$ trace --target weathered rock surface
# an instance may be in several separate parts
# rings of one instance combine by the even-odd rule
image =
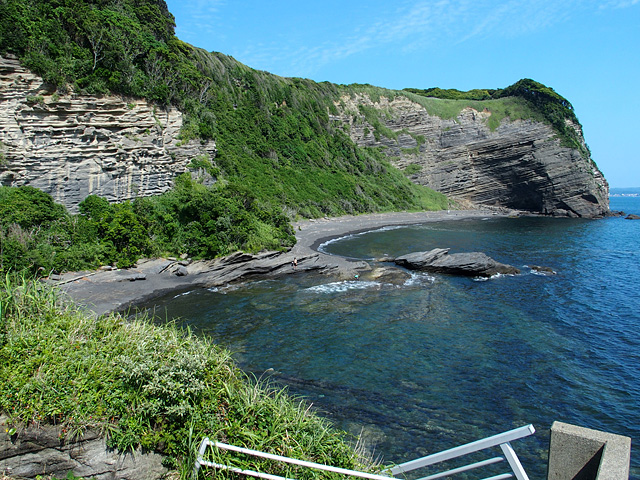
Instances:
[[[491,112],[466,108],[454,119],[443,119],[429,114],[424,107],[404,96],[398,96],[392,100],[382,97],[375,103],[366,95],[345,96],[336,106],[341,113],[332,120],[348,125],[351,138],[360,145],[382,147],[393,164],[402,169],[412,164],[417,172],[410,176],[411,180],[445,194],[461,202],[489,206],[499,206],[557,216],[575,216],[591,218],[604,216],[609,211],[608,184],[591,158],[583,158],[578,150],[561,146],[555,132],[550,126],[539,122],[505,119],[494,132],[486,125]],[[358,110],[360,105],[377,108],[384,113],[382,120],[385,126],[397,134],[397,139],[374,134],[375,129]],[[581,137],[582,133],[580,125],[571,125]]]
[[[529,265],[529,269],[530,268],[532,272],[543,275],[555,275],[558,273],[551,268],[552,267],[533,265]]]
[[[160,478],[168,472],[162,465],[162,456],[155,453],[144,453],[140,451],[121,454],[107,447],[104,439],[95,432],[87,431],[81,439],[73,442],[61,442],[61,427],[30,427],[11,437],[6,431],[6,417],[0,417],[0,471],[12,477],[33,478],[40,476],[63,478],[70,472],[79,477],[94,478],[98,480],[124,479],[129,480],[154,480]]]
[[[442,273],[455,275],[489,277],[498,274],[519,274],[520,270],[510,265],[500,263],[480,252],[457,253],[449,254],[449,249],[436,248],[430,251],[424,252],[417,252],[398,257],[394,260],[396,264],[412,270],[418,270],[436,273]]]
[[[211,142],[202,145],[198,140],[182,144],[177,137],[182,124],[182,115],[177,109],[163,110],[142,100],[112,96],[98,97],[56,93],[38,76],[25,69],[15,57],[0,57],[0,148],[4,160],[0,168],[0,184],[7,186],[31,185],[51,194],[56,201],[75,211],[77,204],[90,194],[96,194],[115,202],[162,193],[170,189],[175,176],[186,171],[191,159],[205,154],[212,159],[216,153],[215,144]]]

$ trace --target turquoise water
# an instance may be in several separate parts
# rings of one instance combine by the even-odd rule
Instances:
[[[557,420],[640,439],[640,302],[638,294],[640,222],[614,218],[599,220],[519,218],[481,220],[446,222],[390,229],[347,237],[323,247],[330,253],[359,258],[375,258],[446,246],[453,251],[483,251],[497,260],[523,268],[522,275],[494,278],[486,281],[437,275],[415,275],[402,286],[363,281],[338,282],[324,276],[301,274],[211,291],[202,289],[174,294],[154,302],[162,316],[180,316],[184,322],[232,350],[241,366],[259,376],[265,373],[314,403],[315,408],[348,432],[362,435],[385,462],[401,462],[532,422],[539,432],[513,444],[531,478],[545,479],[549,426]],[[640,214],[640,198],[611,198],[611,209]],[[558,275],[534,275],[526,265],[551,266]],[[632,453],[632,478],[640,478],[640,459],[634,445]]]

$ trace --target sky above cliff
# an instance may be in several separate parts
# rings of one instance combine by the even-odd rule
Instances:
[[[325,0],[321,2],[216,0],[166,0],[176,19],[176,33],[179,38],[198,47],[227,54],[251,67],[283,76],[302,77],[341,84],[366,83],[391,89],[440,87],[467,90],[478,88],[504,88],[523,78],[531,78],[553,88],[572,103],[581,123],[593,157],[612,187],[640,187],[640,97],[637,92],[640,71],[640,0],[453,0],[347,1]]]

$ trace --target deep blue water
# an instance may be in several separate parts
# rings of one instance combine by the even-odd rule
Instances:
[[[447,246],[453,251],[482,251],[496,259],[522,268],[523,274],[481,281],[465,278],[419,275],[401,286],[358,280],[338,282],[324,276],[303,274],[212,291],[198,290],[171,295],[155,302],[164,317],[180,316],[184,322],[232,350],[241,367],[258,375],[273,368],[273,378],[288,385],[293,393],[303,395],[338,426],[356,435],[361,433],[385,462],[400,462],[533,422],[537,434],[513,444],[531,478],[545,479],[549,426],[556,420],[640,439],[640,252],[640,222],[616,218],[599,220],[520,218],[489,218],[481,220],[454,221],[391,229],[348,237],[324,247],[331,253],[360,258],[375,258]],[[611,197],[611,209],[640,214],[640,198]],[[526,265],[551,266],[558,275],[534,275]],[[632,452],[632,478],[640,478],[640,456],[634,444]]]

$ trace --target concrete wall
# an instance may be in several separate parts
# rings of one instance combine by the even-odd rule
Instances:
[[[552,426],[551,431],[549,453],[548,480],[625,480],[629,478],[631,439],[627,437],[593,430],[555,421]]]

